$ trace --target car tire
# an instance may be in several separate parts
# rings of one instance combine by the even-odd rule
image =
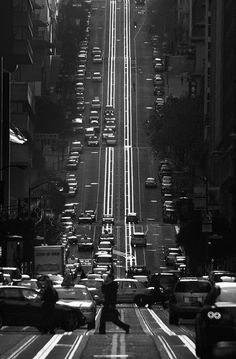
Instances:
[[[178,325],[179,323],[179,319],[174,313],[170,312],[169,313],[169,324]]]
[[[95,319],[93,322],[89,323],[88,322],[87,329],[90,330],[91,330],[95,328]]]
[[[62,326],[63,330],[68,331],[72,331],[78,328],[79,326],[79,322],[78,318],[76,314],[72,312],[68,312],[70,313],[67,313],[64,319],[64,321]]]
[[[135,297],[134,301],[137,306],[140,307],[144,307],[147,303],[147,301],[145,297],[143,296],[139,296]]]

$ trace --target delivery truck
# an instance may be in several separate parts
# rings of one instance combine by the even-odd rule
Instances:
[[[65,266],[65,247],[62,245],[44,245],[40,246],[34,246],[34,275],[55,274],[64,274]]]

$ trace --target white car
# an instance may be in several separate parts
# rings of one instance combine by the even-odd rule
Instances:
[[[100,72],[94,72],[92,76],[92,80],[95,82],[101,82],[102,80],[102,76]]]
[[[103,61],[102,56],[99,54],[97,54],[93,56],[92,62],[97,64],[101,64]]]
[[[145,187],[149,188],[153,188],[157,187],[157,182],[155,178],[153,177],[148,177],[147,179],[146,177],[145,183]]]

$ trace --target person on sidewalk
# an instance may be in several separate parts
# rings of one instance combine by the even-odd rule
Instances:
[[[106,321],[110,321],[114,323],[116,325],[125,330],[126,334],[129,334],[129,330],[130,326],[119,319],[119,315],[120,315],[117,309],[116,308],[117,297],[118,283],[113,280],[114,279],[113,275],[109,274],[108,274],[104,281],[103,285],[102,285],[101,289],[104,295],[104,304],[102,309],[100,321],[99,332],[101,334],[106,334]]]

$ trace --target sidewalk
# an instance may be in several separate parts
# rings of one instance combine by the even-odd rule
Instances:
[[[192,71],[193,65],[192,61],[188,60],[185,56],[168,56],[168,69],[166,74],[167,78],[166,79],[165,90],[166,98],[171,97],[175,97],[179,98],[180,97],[187,96],[189,92],[189,85],[188,81],[189,75]]]

